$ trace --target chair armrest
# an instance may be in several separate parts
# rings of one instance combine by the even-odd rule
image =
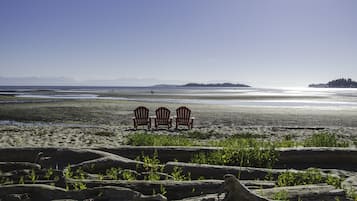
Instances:
[[[136,117],[132,117],[133,120],[137,118]]]
[[[196,118],[194,117],[189,118],[193,120]]]

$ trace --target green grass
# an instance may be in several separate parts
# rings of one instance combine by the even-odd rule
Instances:
[[[329,175],[325,176],[319,171],[319,170],[311,168],[313,169],[308,169],[307,171],[301,172],[285,172],[279,175],[278,178],[277,185],[280,187],[290,186],[303,185],[313,184],[326,183],[334,186],[337,188],[341,188],[341,184],[342,180],[340,178]]]
[[[308,138],[303,142],[303,146],[308,147],[348,147],[349,145],[349,143],[345,141],[338,141],[338,139],[336,135],[331,133],[325,132],[320,132],[322,133],[317,133],[312,136],[313,137]]]
[[[203,164],[226,165],[234,165],[256,167],[264,167],[269,168],[273,167],[278,157],[278,153],[274,148],[281,147],[294,147],[298,146],[313,147],[346,147],[350,145],[346,142],[339,142],[335,134],[326,133],[326,132],[317,133],[311,137],[301,142],[295,141],[292,136],[288,136],[279,141],[268,141],[265,139],[259,139],[258,136],[248,133],[240,135],[234,135],[226,138],[205,140],[204,141],[200,140],[210,138],[214,136],[219,136],[215,133],[213,134],[194,131],[183,135],[177,135],[173,136],[167,135],[157,135],[145,133],[138,133],[128,136],[128,140],[127,144],[131,145],[140,146],[200,146],[223,147],[223,150],[221,150],[209,153],[199,153],[194,155],[191,162]]]
[[[222,138],[222,135],[214,132],[207,132],[207,133],[196,131],[185,133],[182,135],[160,135],[145,133],[137,133],[127,136],[127,144],[137,146],[199,146],[222,147],[254,147],[258,144],[262,148],[273,146],[278,148],[279,147],[295,147],[299,146],[308,147],[348,147],[349,143],[345,141],[339,141],[338,137],[334,134],[323,132],[317,133],[303,141],[298,141],[294,140],[291,136],[288,136],[283,139],[276,141],[267,141],[264,136],[249,133],[237,134],[226,138]],[[217,137],[221,137],[218,139],[213,139]]]
[[[275,147],[274,143],[258,140],[254,138],[243,138],[235,136],[234,136],[218,141],[211,141],[211,146],[219,147],[223,147],[223,150],[216,151],[211,153],[200,153],[193,156],[192,162],[197,163],[211,164],[218,165],[236,165],[243,166],[266,167],[273,167],[273,166],[277,159],[278,155],[277,151],[275,151]]]

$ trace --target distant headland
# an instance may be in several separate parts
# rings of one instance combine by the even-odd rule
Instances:
[[[357,88],[357,82],[356,82],[349,78],[350,79],[346,79],[343,78],[339,79],[333,80],[325,84],[324,83],[316,84],[310,84],[309,87],[318,88]]]
[[[181,86],[184,87],[250,87],[249,85],[241,84],[225,83],[211,83],[207,84],[199,83],[189,83]]]

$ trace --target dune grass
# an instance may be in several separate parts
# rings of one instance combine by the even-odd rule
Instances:
[[[252,134],[250,133],[237,134],[227,137],[225,137],[221,134],[213,132],[207,132],[207,133],[196,131],[185,133],[181,135],[165,135],[145,133],[138,133],[132,134],[127,137],[127,144],[135,146],[198,146],[221,147],[250,147],[259,146],[264,149],[267,146],[273,146],[277,148],[282,147],[295,147],[299,146],[304,147],[348,147],[349,143],[346,141],[340,141],[335,134],[324,132],[319,132],[302,141],[297,141],[289,136],[281,140],[270,141],[263,135]]]
[[[303,141],[298,142],[289,137],[279,141],[270,141],[260,138],[256,135],[247,134],[241,135],[234,135],[226,138],[212,139],[212,133],[207,134],[198,132],[193,132],[180,135],[171,136],[169,135],[159,135],[144,133],[138,133],[128,136],[127,144],[137,146],[199,146],[220,147],[224,148],[222,150],[206,153],[198,153],[193,156],[191,162],[204,164],[225,165],[234,165],[256,167],[262,167],[269,168],[273,167],[278,157],[278,153],[275,148],[282,147],[294,147],[298,146],[313,147],[346,147],[350,145],[346,142],[339,142],[337,136],[333,134],[324,132],[317,133]],[[216,132],[213,136],[219,136]]]
[[[341,188],[341,184],[342,180],[339,178],[335,176],[330,175],[324,176],[319,170],[312,168],[311,168],[303,172],[295,172],[297,173],[292,172],[288,172],[288,171],[283,173],[278,176],[277,186],[280,187],[290,186],[303,185],[313,184],[326,183],[334,186],[337,188]]]
[[[339,141],[337,136],[334,134],[326,132],[315,133],[312,137],[310,137],[305,140],[304,139],[303,146],[306,147],[348,147],[349,145],[349,143],[345,141]]]

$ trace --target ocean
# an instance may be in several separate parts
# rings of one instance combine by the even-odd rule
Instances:
[[[357,108],[357,89],[333,88],[252,88],[250,87],[246,88],[234,87],[230,88],[224,87],[176,87],[172,86],[152,87],[112,87],[90,86],[0,86],[0,95],[13,96],[20,98],[41,99],[56,99],[60,100],[67,99],[79,99],[83,100],[90,99],[100,99],[121,100],[151,102],[161,102],[189,104],[200,104],[223,105],[235,107],[281,107],[296,108],[339,109]],[[0,103],[10,103],[7,99],[6,101],[0,101]]]

